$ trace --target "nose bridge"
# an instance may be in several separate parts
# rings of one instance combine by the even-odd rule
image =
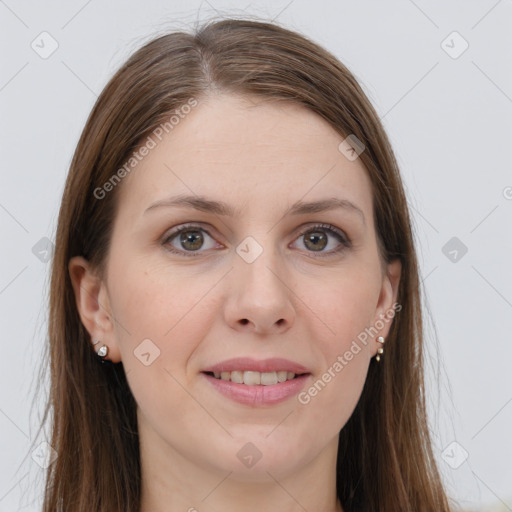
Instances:
[[[254,297],[259,296],[268,299],[284,293],[282,289],[283,283],[276,276],[282,266],[278,260],[277,252],[273,246],[272,237],[266,236],[264,242],[260,242],[250,235],[240,243],[236,249],[237,257],[235,260],[235,274],[238,279],[252,290],[251,295]]]
[[[287,324],[289,326],[293,322],[294,312],[292,293],[286,285],[285,267],[279,259],[279,252],[274,247],[271,235],[264,237],[264,242],[259,242],[253,237],[247,237],[237,246],[234,261],[234,268],[230,273],[229,296],[227,312],[228,320],[232,325],[244,325],[250,322],[256,330],[263,331]]]

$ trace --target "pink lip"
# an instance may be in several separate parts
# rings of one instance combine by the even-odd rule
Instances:
[[[305,374],[290,380],[272,385],[257,385],[251,386],[218,379],[206,373],[201,373],[215,389],[224,395],[239,403],[256,407],[257,406],[272,405],[283,401],[299,393],[309,378],[311,374]]]
[[[234,358],[203,369],[202,372],[208,372],[239,371],[256,371],[261,373],[265,372],[282,371],[292,372],[296,374],[311,373],[307,368],[300,364],[283,358],[272,358],[259,361],[251,358]]]

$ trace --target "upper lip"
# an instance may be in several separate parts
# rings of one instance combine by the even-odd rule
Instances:
[[[247,357],[240,357],[227,360],[208,367],[202,370],[202,372],[221,372],[244,371],[256,371],[261,373],[270,372],[285,371],[292,372],[296,374],[300,374],[309,373],[309,370],[304,366],[296,362],[281,358],[272,358],[261,360],[257,360]]]

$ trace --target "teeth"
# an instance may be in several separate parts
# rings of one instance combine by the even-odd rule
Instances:
[[[287,380],[287,371],[278,371],[277,374],[277,379],[279,383],[283,382]]]
[[[273,385],[284,382],[284,381],[293,379],[295,377],[295,373],[286,371],[270,372],[264,372],[262,373],[254,371],[234,371],[232,372],[213,372],[215,378],[236,383],[252,386],[257,385]]]
[[[243,376],[244,384],[249,385],[260,385],[261,381],[261,376],[263,375],[258,372],[250,371],[244,371]]]
[[[261,376],[261,382],[259,382],[263,385],[274,385],[278,383],[277,373],[275,372],[270,372],[266,373],[262,373]]]
[[[230,373],[230,378],[229,376],[229,372],[225,372],[228,373],[228,379],[224,379],[228,381],[229,377],[232,382],[239,383],[239,384],[244,383],[244,375],[242,371],[234,371]]]

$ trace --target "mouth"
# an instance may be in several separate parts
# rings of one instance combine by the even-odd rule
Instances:
[[[211,388],[221,396],[239,404],[253,408],[272,406],[291,399],[299,394],[310,380],[311,373],[296,374],[292,372],[279,371],[275,372],[235,371],[228,372],[219,372],[204,371],[200,373]]]
[[[285,358],[276,357],[259,360],[249,357],[239,357],[224,361],[202,369],[200,373],[208,384],[217,392],[227,398],[239,403],[253,407],[272,405],[290,399],[301,391],[312,376],[310,369],[299,363]]]
[[[296,379],[304,375],[309,375],[309,373],[296,373],[284,370],[268,372],[262,372],[246,370],[237,370],[233,371],[226,371],[218,372],[208,371],[203,373],[217,380],[227,381],[248,386],[272,386]]]

